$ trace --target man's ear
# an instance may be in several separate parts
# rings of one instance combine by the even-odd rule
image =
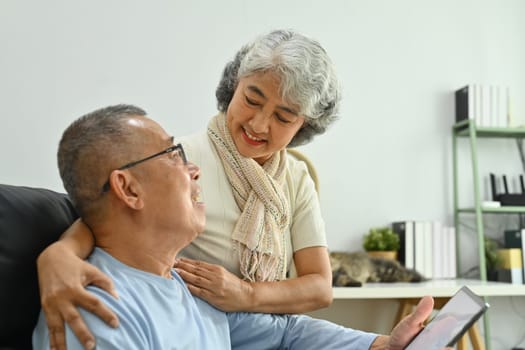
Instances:
[[[114,170],[110,175],[109,180],[111,189],[117,198],[118,198],[127,206],[133,209],[138,210],[142,209],[144,205],[142,197],[142,188],[140,184],[135,177],[128,172],[124,170]]]

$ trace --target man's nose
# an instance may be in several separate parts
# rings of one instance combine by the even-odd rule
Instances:
[[[198,180],[198,179],[200,176],[200,168],[195,164],[191,162],[188,162],[187,165],[188,171],[189,169],[190,176],[192,180]]]

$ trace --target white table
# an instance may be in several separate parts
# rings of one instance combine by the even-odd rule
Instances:
[[[525,296],[525,285],[518,285],[499,282],[459,279],[449,280],[434,280],[416,283],[368,283],[362,287],[333,287],[333,299],[385,299],[418,298],[426,295],[430,295],[434,297],[451,297],[461,286],[466,285],[476,294],[487,297],[494,296]]]

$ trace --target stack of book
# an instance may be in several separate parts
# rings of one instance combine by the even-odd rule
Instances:
[[[504,128],[510,126],[510,105],[509,88],[492,85],[470,84],[458,89],[455,93],[456,123],[466,119],[474,120],[477,126],[482,127],[489,127]]]
[[[406,267],[418,271],[425,277],[429,279],[448,279],[457,277],[456,262],[456,245],[455,228],[442,225],[439,221],[401,221],[392,223],[392,229],[400,236],[400,250],[398,256],[398,260]]]
[[[525,256],[523,253],[525,250],[525,229],[518,229],[514,230],[508,230],[504,232],[504,249],[499,250],[498,253],[502,261],[501,267],[497,270],[498,276],[498,280],[515,284],[523,284],[525,281]]]

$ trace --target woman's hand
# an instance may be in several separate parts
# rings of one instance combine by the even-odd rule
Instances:
[[[118,297],[111,280],[98,269],[76,256],[73,252],[58,241],[51,245],[42,252],[37,261],[40,293],[42,305],[50,335],[50,348],[59,350],[66,349],[64,321],[68,324],[86,349],[93,349],[95,345],[95,340],[80,315],[77,307],[81,307],[97,315],[113,327],[118,327],[118,319],[114,313],[92,294],[86,291],[84,287],[91,284],[100,287],[118,299]]]
[[[192,294],[201,298],[223,311],[237,311],[271,313],[302,313],[328,306],[332,302],[331,271],[327,249],[323,247],[311,247],[294,252],[294,261],[298,277],[275,282],[247,282],[234,275],[221,266],[184,258],[179,259],[174,266],[187,285]]]
[[[186,283],[191,293],[205,300],[209,303],[222,310],[231,312],[236,311],[247,310],[251,303],[250,299],[251,289],[250,283],[243,281],[231,273],[221,266],[185,258],[179,258],[175,266],[175,269]]]

